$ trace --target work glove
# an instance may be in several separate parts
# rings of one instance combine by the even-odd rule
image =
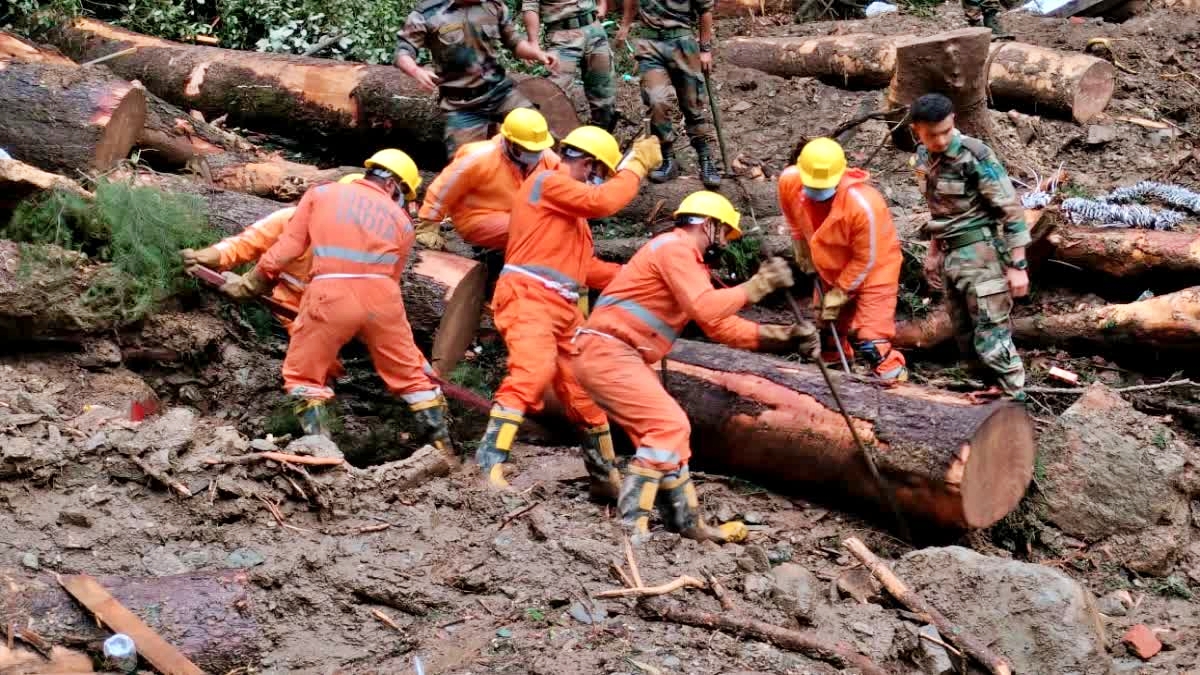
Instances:
[[[240,276],[231,272],[227,272],[222,275],[227,281],[219,290],[231,298],[239,300],[247,300],[263,295],[271,288],[272,284],[254,267],[245,274]]]
[[[843,307],[849,302],[850,298],[846,292],[837,287],[833,287],[824,293],[824,295],[821,306],[821,318],[825,321],[833,321],[837,319]]]
[[[415,226],[415,236],[416,242],[425,248],[432,250],[443,250],[445,247],[445,240],[441,233],[441,223],[419,219]]]
[[[663,161],[661,145],[657,137],[651,136],[635,140],[630,150],[618,168],[623,169],[628,169],[634,172],[643,180],[649,172],[659,167]]]
[[[748,297],[750,303],[756,303],[760,301],[771,292],[777,289],[790,287],[795,283],[790,266],[781,258],[773,257],[761,265],[756,273],[748,280],[741,285]]]
[[[821,347],[819,333],[816,327],[810,322],[806,321],[787,325],[760,324],[758,329],[759,345],[760,351],[775,352],[784,352],[795,351],[812,361],[819,357]]]
[[[184,249],[179,252],[183,261],[184,268],[188,268],[199,265],[211,268],[218,267],[220,260],[220,252],[214,247],[208,247],[198,250],[189,249]]]
[[[801,238],[793,240],[793,248],[794,260],[797,266],[804,274],[809,275],[815,274],[816,270],[812,258],[810,246],[806,239]]]

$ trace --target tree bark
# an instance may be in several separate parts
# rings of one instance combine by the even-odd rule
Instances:
[[[7,61],[0,63],[0,147],[5,147],[13,157],[47,171],[73,175],[82,170],[104,171],[127,157],[143,127],[146,116],[145,91],[139,86],[116,78],[100,68],[84,68],[46,63],[26,63]]]
[[[717,0],[714,7],[714,15],[719,18],[744,18],[749,15],[758,16],[777,14],[796,14],[804,4],[801,0]]]
[[[201,573],[152,578],[99,576],[98,581],[111,592],[112,596],[203,670],[212,673],[224,673],[259,661],[261,632],[251,613],[246,572],[230,570],[210,574]],[[26,626],[53,644],[86,648],[93,653],[102,652],[101,644],[112,632],[98,625],[91,613],[75,600],[51,576],[28,577],[13,570],[0,573],[0,606],[5,607],[5,621]]]
[[[333,145],[350,143],[363,153],[387,146],[398,147],[421,159],[445,160],[442,115],[435,96],[422,91],[396,68],[282,54],[259,53],[179,44],[126,31],[95,20],[80,19],[52,34],[54,44],[81,62],[138,46],[135,52],[106,61],[106,65],[122,76],[141,81],[148,89],[172,103],[210,115],[228,114],[232,123]]]
[[[725,40],[722,46],[724,59],[736,66],[751,68],[782,77],[813,77],[831,85],[854,89],[876,89],[885,87],[890,83],[896,64],[896,37],[864,33],[813,37],[737,37]]]
[[[985,28],[964,28],[922,38],[913,38],[896,42],[896,67],[887,95],[888,109],[911,105],[921,95],[933,92],[943,93],[954,102],[957,128],[967,135],[986,140],[991,136],[990,120],[987,109],[988,74],[986,69],[992,32]],[[909,151],[915,149],[914,139],[907,124],[893,130],[892,137],[898,148]],[[902,114],[892,121],[899,122]]]
[[[1052,112],[1058,115],[1068,117],[1081,124],[1088,122],[1107,107],[1115,89],[1115,68],[1108,61],[1084,54],[1076,54],[1014,42],[993,43],[990,48],[989,86],[991,95],[998,106],[1032,108],[1039,113]]]
[[[688,413],[693,429],[694,466],[794,486],[803,483],[810,492],[819,492],[885,507],[885,499],[872,477],[816,368],[709,344],[680,340],[666,359],[667,388]],[[1032,422],[1021,407],[1001,402],[981,406],[971,405],[967,399],[936,390],[907,385],[884,390],[835,375],[839,391],[862,439],[870,446],[880,470],[894,486],[897,503],[906,514],[946,528],[984,528],[1003,518],[1018,504],[1032,476],[1035,447]]]
[[[618,213],[617,217],[645,223],[652,214],[655,222],[669,223],[673,212],[682,199],[693,192],[705,189],[697,177],[683,176],[663,184],[644,183],[635,199]],[[735,180],[725,179],[718,191],[729,199],[747,219],[742,222],[744,227],[751,226],[750,211],[752,207],[757,218],[779,215],[781,211],[777,199],[777,184],[772,181]]]
[[[416,249],[403,277],[403,293],[407,315],[417,337],[431,346],[430,359],[432,367],[440,374],[448,376],[473,341],[480,324],[481,313],[487,293],[487,270],[481,263],[448,253]]]
[[[1135,229],[1096,229],[1061,226],[1046,239],[1054,246],[1053,258],[1092,271],[1099,272],[1124,279],[1129,279],[1150,273],[1176,275],[1194,279],[1200,272],[1200,238],[1194,233],[1179,231],[1162,231]]]
[[[653,237],[633,237],[597,240],[595,244],[596,255],[603,260],[621,263],[625,263]],[[767,254],[771,256],[792,257],[792,241],[789,237],[778,235],[769,235],[765,237]]]
[[[72,66],[76,64],[56,50],[49,49],[31,42],[13,34],[0,30],[0,61],[15,61],[27,63],[47,63],[55,65],[61,65]]]
[[[13,211],[21,201],[47,190],[60,189],[87,197],[92,195],[73,181],[58,175],[46,172],[16,160],[0,160],[0,225],[7,224]]]
[[[346,175],[364,170],[356,167],[339,167],[321,170],[315,166],[288,161],[277,155],[247,155],[235,153],[223,153],[204,157],[198,171],[200,177],[211,181],[214,187],[281,201],[297,201],[309,189],[323,182],[335,181]]]

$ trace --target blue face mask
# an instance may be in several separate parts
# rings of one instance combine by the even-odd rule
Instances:
[[[596,174],[593,174],[588,177],[588,182],[592,185],[602,185],[605,181],[604,177]]]
[[[808,198],[818,202],[823,202],[833,198],[836,193],[836,187],[837,186],[825,189],[814,189],[807,186],[803,188],[804,193]]]

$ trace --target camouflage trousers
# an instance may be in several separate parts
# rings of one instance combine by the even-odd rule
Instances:
[[[1004,391],[1016,400],[1024,400],[1025,371],[1021,358],[1013,342],[1010,317],[1013,301],[998,252],[989,240],[944,252],[942,277],[956,336],[964,353],[969,353],[971,347],[983,363],[995,372]]]
[[[581,78],[583,89],[589,105],[592,124],[611,131],[615,122],[615,102],[616,88],[612,53],[606,31],[597,23],[575,29],[558,30],[547,34],[547,43],[550,50],[560,58],[559,72],[552,77],[552,81],[565,91],[569,92],[577,77]]]
[[[990,15],[994,16],[1005,10],[1000,0],[961,0],[963,11],[969,25],[974,26],[979,26],[983,24],[986,17]]]
[[[693,145],[715,142],[715,135],[704,101],[706,94],[704,79],[701,67],[699,45],[694,37],[689,36],[663,40],[636,39],[635,54],[639,69],[642,97],[650,112],[651,130],[663,145],[673,144],[676,138],[670,114],[670,93],[673,88],[685,122],[687,134]]]
[[[532,107],[530,101],[516,89],[511,80],[506,80],[480,99],[460,107],[456,104],[443,101],[443,107],[454,106],[454,109],[446,110],[444,121],[444,139],[447,151],[447,160],[451,159],[458,148],[469,142],[487,140],[492,134],[492,124],[499,126],[506,114],[519,107]]]

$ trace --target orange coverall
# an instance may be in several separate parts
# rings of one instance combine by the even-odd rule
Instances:
[[[533,173],[523,184],[513,204],[511,225],[504,266],[495,289],[492,306],[495,324],[508,348],[508,373],[494,396],[495,403],[509,411],[521,414],[541,408],[546,387],[552,385],[571,420],[591,428],[608,423],[605,415],[580,386],[570,370],[567,358],[574,349],[571,340],[584,319],[577,303],[579,293],[589,288],[604,289],[621,268],[618,264],[601,261],[594,256],[593,235],[586,219],[605,217],[617,212],[636,196],[640,179],[633,171],[623,170],[602,185],[591,185],[575,180],[562,168]]]
[[[296,211],[296,207],[287,207],[271,213],[247,227],[239,234],[225,238],[213,246],[220,254],[218,265],[220,271],[228,270],[243,264],[258,260],[280,237],[286,225]],[[307,251],[282,269],[279,275],[280,283],[275,286],[272,292],[272,298],[288,308],[297,311],[304,291],[310,279],[311,254]],[[290,332],[292,319],[276,315],[277,320]]]
[[[661,360],[689,321],[694,320],[712,339],[739,349],[758,349],[758,324],[735,315],[749,300],[741,287],[715,290],[700,254],[689,235],[677,229],[659,236],[641,248],[604,290],[575,341],[579,351],[570,361],[575,375],[585,390],[630,436],[636,447],[635,463],[669,474],[687,464],[690,457],[690,424],[685,412],[663,386],[659,374],[648,366]]]
[[[419,212],[419,218],[431,222],[440,222],[449,217],[460,236],[469,243],[486,249],[503,250],[508,241],[509,220],[514,198],[524,179],[519,166],[505,155],[500,134],[490,139],[467,144],[459,148],[451,162],[430,184]],[[547,150],[531,173],[556,168],[561,160],[553,151]]]
[[[899,275],[903,259],[899,241],[889,210],[881,194],[867,183],[870,174],[858,168],[847,169],[838,186],[835,197],[826,202],[815,202],[805,195],[799,169],[790,166],[779,178],[778,191],[781,208],[794,240],[805,239],[809,244],[813,264],[827,292],[834,287],[842,289],[851,299],[842,310],[836,323],[840,337],[858,342],[887,340],[887,349],[878,349],[885,359],[876,368],[876,372],[887,372],[905,364],[899,350],[890,349],[890,341],[895,335],[895,315],[899,286]]]
[[[398,284],[414,241],[413,226],[406,212],[383,189],[364,179],[348,184],[325,184],[311,189],[305,194],[277,243],[259,260],[258,269],[267,279],[278,279],[286,267],[311,249],[313,278],[303,296],[283,366],[286,392],[299,397],[324,400],[333,397],[333,391],[325,385],[325,375],[336,360],[339,349],[357,335],[366,344],[376,369],[390,390],[411,405],[434,398],[439,390],[429,378],[425,359],[415,345]]]

